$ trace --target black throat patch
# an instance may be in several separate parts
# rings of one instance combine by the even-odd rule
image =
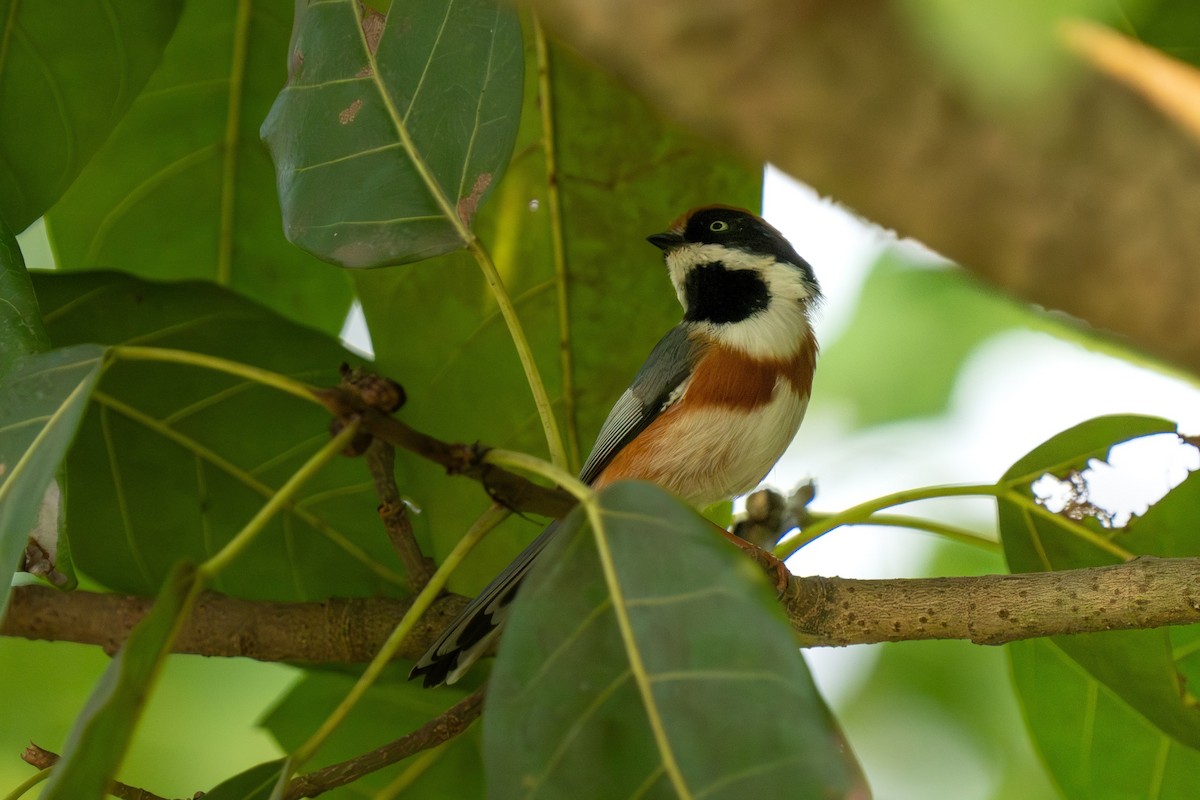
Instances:
[[[767,285],[757,272],[743,269],[730,270],[720,262],[711,262],[694,267],[685,279],[686,312],[684,318],[688,322],[736,323],[743,320],[768,307],[770,298]]]

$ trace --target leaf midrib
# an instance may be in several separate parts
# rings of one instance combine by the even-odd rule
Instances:
[[[629,661],[630,669],[641,697],[650,729],[660,755],[663,766],[680,800],[693,800],[694,796],[687,784],[678,763],[651,686],[651,681],[633,630],[626,599],[616,573],[616,567],[605,530],[603,515],[595,496],[591,495],[581,501],[588,516],[606,585],[608,589],[623,644]]]

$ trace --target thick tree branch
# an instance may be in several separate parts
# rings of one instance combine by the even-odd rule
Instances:
[[[1057,94],[1021,108],[991,109],[913,23],[911,6],[898,0],[680,0],[528,0],[552,31],[638,90],[666,114],[761,161],[769,161],[884,226],[920,240],[1015,295],[1124,334],[1152,353],[1200,370],[1200,315],[1189,312],[1200,303],[1200,227],[1200,152],[1191,136],[1126,86],[1084,67]]]
[[[806,647],[950,638],[993,644],[1036,637],[1200,622],[1200,558],[1164,559],[1145,557],[1121,565],[1046,573],[915,579],[871,580],[792,576],[781,601],[795,630]],[[202,597],[175,644],[175,651],[213,656],[243,656],[261,660],[321,663],[367,661],[378,649],[408,605],[406,601],[382,598],[330,600],[324,603],[253,603],[208,592]],[[152,599],[83,592],[63,593],[40,585],[15,588],[7,616],[0,625],[0,635],[98,644],[112,653],[152,603]],[[402,647],[400,657],[417,658],[463,606],[466,598],[451,594],[440,599]]]
[[[483,707],[484,688],[480,688],[415,731],[367,753],[298,777],[292,780],[285,795],[286,800],[316,797],[325,792],[350,783],[365,775],[384,768],[418,752],[441,744],[465,731],[479,716]]]
[[[1123,629],[1144,629],[1200,621],[1200,558],[1139,558],[1126,564],[1055,572],[924,579],[862,580],[816,577],[794,578],[783,600],[790,622],[807,646],[855,644],[930,639],[968,639],[976,643],[994,645],[1028,638]]]
[[[278,603],[249,601],[209,592],[202,595],[175,642],[174,652],[214,656],[253,658],[257,660],[314,663],[362,663],[371,659],[410,605],[410,601],[386,598],[331,599],[320,603]],[[6,617],[0,622],[0,634],[25,638],[75,642],[99,646],[112,655],[154,603],[154,598],[78,591],[67,593],[39,585],[14,587]],[[466,599],[457,595],[446,595],[437,600],[401,647],[400,658],[417,659],[465,605]]]

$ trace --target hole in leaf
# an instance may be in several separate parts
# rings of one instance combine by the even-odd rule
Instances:
[[[1134,516],[1139,516],[1200,467],[1200,452],[1195,437],[1181,437],[1174,434],[1160,434],[1124,442],[1111,449],[1108,461],[1092,460],[1086,469],[1072,471],[1062,478],[1047,473],[1031,485],[1035,499],[1047,509],[1075,520],[1093,517],[1105,528],[1125,527]]]

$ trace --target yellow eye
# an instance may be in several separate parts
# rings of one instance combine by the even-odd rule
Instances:
[[[729,224],[721,219],[711,222],[709,227],[712,232],[726,232],[729,228]]]

